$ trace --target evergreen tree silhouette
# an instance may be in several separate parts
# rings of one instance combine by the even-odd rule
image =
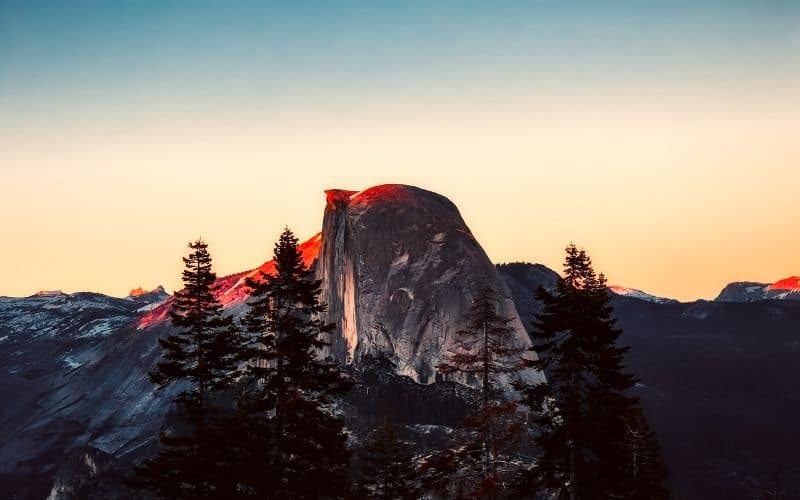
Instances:
[[[186,387],[176,398],[180,422],[174,427],[161,433],[157,456],[135,468],[136,476],[132,481],[133,487],[149,489],[158,496],[170,498],[217,498],[234,496],[235,487],[225,470],[232,458],[229,449],[224,446],[224,393],[234,383],[237,373],[237,358],[242,345],[238,330],[231,318],[223,315],[222,306],[215,297],[213,287],[216,277],[212,270],[212,260],[205,242],[198,240],[189,244],[190,254],[184,258],[183,280],[185,288],[175,294],[174,301],[169,314],[176,331],[159,341],[164,354],[149,378],[160,388],[175,384],[182,384]]]
[[[629,426],[640,411],[637,399],[628,395],[637,380],[624,370],[624,356],[628,349],[616,345],[621,331],[615,326],[605,276],[596,274],[585,251],[570,244],[566,250],[564,277],[559,279],[556,288],[552,293],[540,288],[537,295],[544,305],[535,320],[532,337],[539,359],[525,364],[545,373],[548,382],[532,385],[518,384],[517,388],[523,396],[523,403],[530,408],[534,427],[534,443],[540,452],[536,465],[522,474],[518,486],[519,492],[546,491],[566,500],[603,499],[626,496],[629,492],[629,464],[631,458],[628,437]]]
[[[507,400],[497,383],[499,376],[509,376],[521,370],[521,357],[528,348],[516,345],[514,328],[510,326],[513,318],[501,316],[497,310],[498,299],[496,291],[487,285],[480,289],[467,316],[467,326],[456,334],[455,349],[438,368],[441,373],[448,374],[460,373],[477,380],[480,387],[480,399],[477,409],[465,419],[450,461],[439,459],[430,463],[451,464],[459,469],[451,474],[457,494],[486,498],[496,497],[502,488],[502,476],[508,471],[498,468],[502,455],[514,446],[521,427],[516,404]],[[442,475],[441,471],[433,476]]]
[[[625,450],[627,459],[624,465],[625,478],[623,490],[624,494],[621,498],[632,500],[658,500],[670,498],[670,494],[664,483],[668,476],[668,470],[661,456],[660,446],[654,433],[649,426],[643,411],[638,408],[626,423],[625,436]]]
[[[342,422],[333,412],[335,399],[349,391],[352,381],[344,375],[333,361],[321,355],[329,343],[324,338],[335,327],[318,319],[327,306],[319,301],[320,281],[313,279],[312,272],[304,266],[297,239],[287,228],[274,247],[275,275],[263,273],[259,280],[247,279],[252,292],[243,324],[250,337],[243,357],[247,364],[246,386],[239,400],[239,416],[245,439],[240,442],[241,458],[237,478],[243,491],[252,496],[266,498],[346,498],[350,490],[349,467],[350,454],[346,446],[347,437]]]
[[[360,465],[361,479],[358,484],[364,492],[365,497],[371,499],[396,500],[410,500],[419,498],[420,493],[416,485],[416,473],[413,461],[413,454],[409,444],[402,440],[397,426],[385,422],[370,433],[363,447],[359,450],[358,455]]]

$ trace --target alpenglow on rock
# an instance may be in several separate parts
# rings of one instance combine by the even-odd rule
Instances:
[[[438,365],[452,348],[456,332],[466,326],[465,317],[478,290],[486,284],[499,292],[498,313],[512,318],[517,346],[529,346],[530,342],[513,302],[507,295],[495,267],[467,227],[454,204],[442,196],[419,188],[402,185],[382,185],[362,191],[328,190],[317,272],[323,283],[322,300],[328,303],[328,321],[337,324],[331,352],[339,361],[358,364],[360,360],[371,357],[383,357],[391,360],[399,373],[425,384],[436,381]],[[526,373],[525,377],[542,379],[540,373]],[[470,384],[475,381],[460,378],[459,382]]]
[[[764,300],[800,300],[800,276],[793,276],[778,281],[773,284],[752,282],[736,282],[728,284],[720,293],[715,300],[717,302],[752,302]]]

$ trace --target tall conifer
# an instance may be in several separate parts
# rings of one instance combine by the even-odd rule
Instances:
[[[239,470],[246,493],[265,498],[345,498],[349,493],[349,454],[343,422],[333,413],[334,400],[348,391],[352,383],[331,359],[321,356],[329,343],[325,338],[334,328],[320,319],[327,306],[319,301],[320,283],[304,265],[297,238],[286,228],[274,248],[275,274],[262,273],[260,280],[247,280],[252,292],[248,310],[243,323],[250,337],[250,344],[245,355],[247,363],[247,386],[239,403],[240,413],[249,437],[242,445],[242,456],[247,458]]]
[[[625,478],[622,498],[630,500],[661,500],[670,498],[669,490],[664,485],[668,475],[668,470],[661,456],[660,445],[649,425],[643,411],[639,408],[628,420],[626,424],[624,441],[626,460],[624,467]]]
[[[371,499],[394,500],[410,500],[419,498],[413,455],[410,445],[402,439],[397,426],[385,422],[369,434],[364,445],[357,453],[360,465],[361,479],[358,484],[364,492],[365,497]]]
[[[170,314],[175,331],[159,342],[163,350],[163,357],[149,377],[160,388],[183,382],[186,388],[176,398],[180,422],[174,427],[162,433],[157,456],[136,469],[137,477],[133,482],[136,487],[150,489],[159,496],[170,498],[216,498],[233,495],[234,487],[224,470],[231,457],[222,443],[223,393],[230,388],[237,374],[237,358],[241,345],[238,331],[231,318],[223,315],[222,306],[214,295],[213,285],[217,277],[212,270],[212,260],[205,242],[198,240],[189,244],[190,255],[183,258],[185,266],[183,273],[184,290],[176,292]]]
[[[530,408],[534,424],[535,444],[540,451],[536,466],[524,473],[520,486],[523,491],[544,490],[566,499],[603,499],[626,496],[628,489],[630,457],[627,432],[630,423],[639,411],[638,401],[628,394],[637,379],[624,369],[624,355],[628,349],[617,345],[620,330],[615,326],[606,281],[603,275],[597,275],[586,252],[571,245],[566,250],[564,277],[559,279],[554,293],[540,288],[538,295],[544,306],[536,318],[532,334],[538,360],[526,362],[529,366],[546,372],[547,382],[534,385],[518,384],[525,404]]]
[[[499,314],[497,310],[498,297],[496,291],[489,286],[481,288],[468,313],[466,328],[457,332],[455,349],[437,369],[444,374],[462,374],[477,382],[481,390],[478,408],[465,419],[457,445],[459,449],[452,452],[453,462],[460,470],[452,475],[459,491],[471,490],[469,494],[480,497],[495,497],[502,488],[502,477],[504,471],[497,468],[502,454],[515,445],[514,439],[519,428],[515,403],[507,401],[498,382],[498,378],[510,376],[521,369],[521,356],[527,349],[515,344],[515,329],[509,325],[514,319]],[[437,463],[449,463],[446,459]]]

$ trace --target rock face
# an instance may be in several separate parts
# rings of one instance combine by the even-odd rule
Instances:
[[[393,362],[398,373],[409,376],[419,383],[430,384],[437,379],[437,366],[452,348],[456,332],[465,327],[465,316],[480,288],[488,284],[500,293],[499,313],[514,318],[512,325],[516,330],[515,343],[520,346],[530,346],[529,338],[495,268],[464,222],[454,204],[444,197],[415,187],[400,185],[382,185],[362,191],[329,190],[323,223],[322,242],[317,272],[323,283],[322,300],[328,303],[328,320],[336,324],[332,354],[341,362],[358,364],[363,358],[387,358]],[[459,381],[468,385],[474,381],[464,379]],[[542,377],[531,372],[527,377]]]
[[[129,293],[127,297],[130,301],[131,300],[148,304],[153,304],[165,301],[170,298],[170,294],[166,292],[163,286],[160,285],[152,290],[146,290],[141,287],[134,288]]]
[[[514,301],[523,324],[527,329],[531,328],[534,315],[541,310],[541,304],[537,298],[537,291],[541,287],[551,292],[555,290],[559,277],[558,273],[543,265],[516,262],[505,264],[498,264],[496,267],[507,291]]]

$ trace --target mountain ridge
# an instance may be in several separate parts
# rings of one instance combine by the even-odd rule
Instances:
[[[772,283],[765,283],[745,281],[728,283],[714,300],[717,302],[751,302],[765,300],[800,300],[800,277],[796,276],[791,276]]]
[[[351,419],[355,427],[363,426],[387,405],[373,400],[377,385],[383,395],[402,387],[405,400],[391,402],[395,409],[412,400],[417,411],[403,413],[408,426],[445,425],[460,397],[469,397],[471,380],[438,378],[435,367],[446,353],[470,298],[485,283],[498,288],[501,313],[513,317],[518,343],[530,346],[528,332],[539,306],[534,293],[541,286],[552,291],[560,275],[542,264],[492,264],[451,201],[441,195],[410,186],[386,185],[360,191],[328,190],[322,231],[301,244],[306,265],[313,268],[329,307],[327,319],[337,327],[330,353],[355,374],[366,374],[353,397],[361,413]],[[0,386],[14,404],[0,408],[0,496],[13,489],[16,480],[50,485],[66,456],[82,453],[124,466],[146,451],[170,414],[175,389],[155,391],[147,375],[161,355],[157,340],[172,331],[166,316],[173,298],[161,296],[146,303],[87,292],[52,292],[24,298],[0,298]],[[762,300],[751,303],[654,301],[631,293],[611,296],[625,344],[633,346],[627,360],[642,380],[636,390],[653,416],[655,430],[679,445],[667,449],[678,478],[686,484],[683,498],[746,498],[741,494],[720,495],[727,477],[743,477],[740,490],[748,493],[765,472],[753,458],[764,452],[761,445],[736,433],[736,424],[746,427],[755,438],[769,439],[774,429],[787,429],[781,415],[764,416],[746,406],[757,400],[759,408],[769,407],[780,381],[798,378],[795,327],[800,324],[800,303],[792,300]],[[269,260],[257,267],[217,279],[218,295],[230,314],[241,314],[248,296],[244,281],[272,271]],[[719,424],[737,439],[744,453],[704,448],[701,439]],[[732,379],[748,397],[742,402],[728,389]],[[432,404],[430,415],[420,411]],[[28,498],[42,498],[38,490]],[[691,419],[703,415],[696,426]],[[730,419],[745,414],[741,422]],[[756,419],[770,420],[762,426]]]

